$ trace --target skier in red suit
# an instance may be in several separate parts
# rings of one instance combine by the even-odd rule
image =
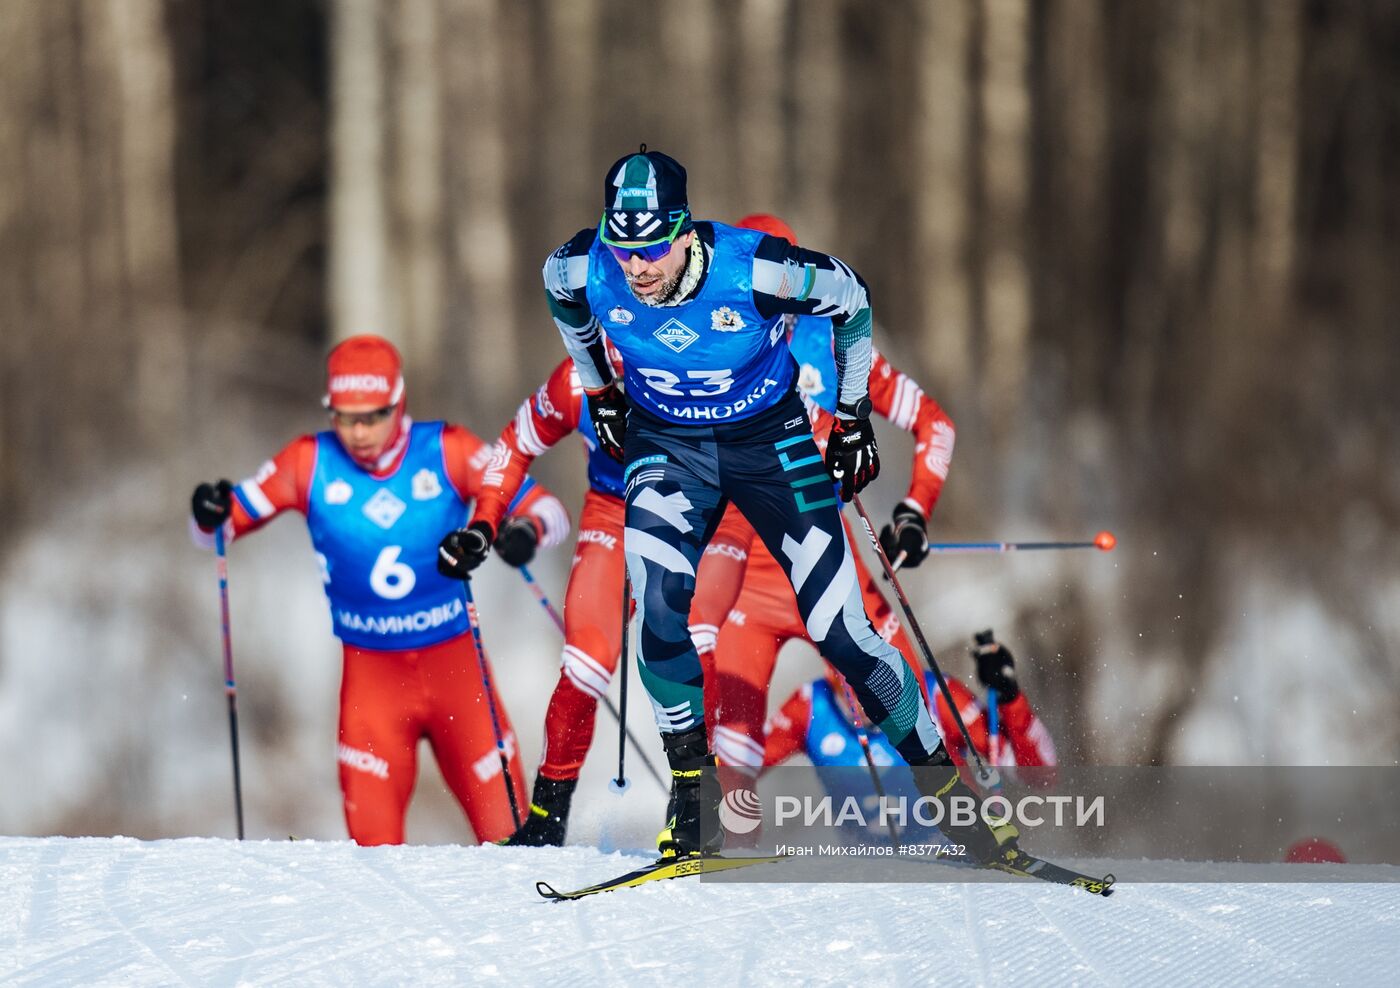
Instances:
[[[561,673],[546,709],[544,751],[534,785],[528,821],[507,843],[528,846],[560,845],[564,841],[573,792],[594,734],[597,704],[607,691],[621,648],[624,571],[623,533],[624,521],[622,466],[600,449],[573,361],[565,357],[538,390],[524,401],[501,435],[468,531],[477,530],[483,543],[492,541],[534,458],[576,431],[586,447],[589,486],[580,516],[577,542],[564,600],[565,641],[561,658]]]
[[[349,834],[359,844],[402,843],[405,813],[415,780],[418,740],[428,739],[447,783],[481,842],[503,839],[514,830],[496,742],[460,583],[438,572],[441,533],[457,527],[480,492],[491,449],[465,427],[439,422],[414,422],[407,413],[400,356],[388,341],[369,335],[346,339],[328,354],[326,403],[332,428],[295,439],[246,481],[199,484],[192,499],[192,529],[199,544],[212,546],[214,530],[222,525],[227,539],[241,538],[289,509],[306,517],[344,659],[340,697],[339,774]],[[530,482],[496,543],[507,562],[524,562],[540,547],[559,543],[568,534],[569,516],[557,498]],[[514,732],[498,695],[495,703],[517,793],[525,792]]]
[[[797,753],[805,754],[816,764],[863,766],[863,754],[857,738],[857,727],[863,728],[876,756],[877,765],[901,764],[899,754],[884,740],[877,727],[857,718],[850,706],[850,696],[836,672],[828,665],[825,677],[800,686],[767,721],[763,766],[779,765]],[[1057,754],[1051,736],[1018,685],[1012,653],[987,631],[980,635],[972,653],[979,681],[997,697],[998,729],[995,738],[991,735],[987,707],[959,678],[948,676],[948,684],[972,741],[983,759],[1000,766],[1055,767]],[[926,672],[928,692],[936,697],[937,724],[954,758],[960,765],[968,762],[965,743],[944,697]]]

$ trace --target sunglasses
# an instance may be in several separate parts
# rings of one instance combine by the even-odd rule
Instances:
[[[394,404],[366,412],[346,412],[331,410],[330,415],[336,425],[347,428],[357,425],[374,426],[381,423],[391,416],[395,409]]]
[[[684,211],[680,214],[666,236],[659,239],[640,243],[614,241],[606,233],[606,211],[599,227],[600,239],[618,261],[625,264],[635,255],[646,261],[653,262],[666,256],[671,250],[676,239],[679,235],[687,217]]]

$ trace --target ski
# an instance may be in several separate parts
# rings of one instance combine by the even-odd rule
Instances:
[[[1034,856],[1018,849],[1011,860],[991,862],[983,867],[1022,877],[1027,877],[1080,889],[1096,895],[1106,897],[1111,896],[1116,879],[1111,873],[1099,878],[1064,867]]]
[[[714,855],[659,860],[629,873],[577,890],[560,892],[541,880],[536,883],[536,890],[543,897],[551,901],[569,901],[604,892],[636,886],[648,882],[722,872],[750,866],[788,860],[784,855],[733,858]]]
[[[706,855],[656,861],[633,871],[578,890],[560,891],[543,881],[536,882],[537,893],[549,901],[567,901],[651,882],[732,870],[758,864],[773,863],[791,859],[784,855],[732,858],[715,855]],[[1064,885],[1104,897],[1111,896],[1116,879],[1112,874],[1096,877],[1053,863],[1018,850],[1013,860],[970,866],[994,870],[1017,876]]]

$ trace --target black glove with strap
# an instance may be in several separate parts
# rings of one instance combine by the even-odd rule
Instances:
[[[825,459],[825,464],[832,478],[840,484],[840,498],[847,503],[879,475],[879,455],[874,429],[869,420],[870,399],[864,398],[853,407],[838,405],[836,419],[829,436]]]
[[[530,518],[523,516],[515,516],[506,520],[493,544],[496,552],[506,563],[514,567],[520,567],[527,564],[534,558],[539,540],[539,533],[535,524]]]
[[[915,568],[928,556],[927,524],[922,512],[902,502],[893,509],[891,523],[883,527],[879,536],[881,546],[892,565],[901,553],[904,557],[901,568]]]
[[[472,571],[483,563],[489,553],[494,537],[493,527],[483,520],[471,523],[466,529],[453,531],[443,538],[439,546],[437,565],[438,572],[448,578],[464,580],[469,579]]]
[[[974,636],[975,646],[971,653],[976,662],[978,679],[986,688],[996,690],[999,703],[1010,702],[1020,695],[1020,688],[1017,681],[1013,657],[1009,649],[994,639],[992,630],[988,629]]]
[[[195,488],[192,496],[191,511],[197,526],[206,531],[214,531],[224,524],[231,514],[233,485],[226,479],[221,479],[214,484],[202,483]]]
[[[625,397],[615,384],[609,384],[603,391],[587,394],[587,403],[594,430],[604,451],[618,462],[623,462],[623,450],[628,414],[628,405]]]

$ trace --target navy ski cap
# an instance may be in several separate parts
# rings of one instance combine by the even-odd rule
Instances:
[[[609,169],[605,178],[602,239],[607,243],[645,244],[671,240],[691,227],[691,218],[687,203],[686,172],[681,164],[666,154],[649,150],[643,143],[639,152],[623,156]]]

